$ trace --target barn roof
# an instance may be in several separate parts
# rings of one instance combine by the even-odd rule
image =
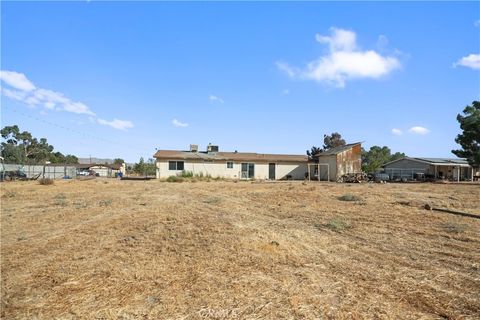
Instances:
[[[383,166],[389,165],[405,159],[408,160],[439,166],[469,166],[469,164],[467,160],[463,158],[439,158],[419,157],[404,157],[384,164]]]
[[[350,149],[357,145],[359,145],[362,143],[360,142],[355,142],[357,143],[352,143],[341,146],[335,147],[325,151],[317,153],[315,156],[325,156],[334,155],[338,154],[342,152]]]
[[[276,154],[247,153],[245,152],[196,152],[172,150],[159,150],[154,154],[154,158],[166,160],[197,160],[239,161],[268,162],[307,162],[308,158],[306,155]]]

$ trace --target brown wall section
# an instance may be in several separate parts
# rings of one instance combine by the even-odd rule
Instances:
[[[350,149],[344,151],[337,154],[337,171],[336,178],[338,178],[345,174],[352,173],[357,173],[362,171],[361,166],[361,145],[359,144],[354,146]]]

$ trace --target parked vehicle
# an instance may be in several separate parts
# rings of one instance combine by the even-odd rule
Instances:
[[[22,171],[20,170],[16,170],[14,171],[4,171],[2,175],[4,180],[6,181],[17,180],[25,180],[27,179],[27,175]]]
[[[376,173],[372,173],[368,175],[368,180],[370,181],[379,182],[383,182],[390,181],[390,178],[388,174],[387,173],[377,172]]]
[[[83,170],[78,172],[77,171],[77,176],[98,176],[100,175],[93,170]]]

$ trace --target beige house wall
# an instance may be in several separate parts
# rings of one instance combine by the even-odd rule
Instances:
[[[269,175],[269,162],[246,162],[233,161],[233,168],[227,168],[227,161],[216,161],[210,162],[186,160],[170,160],[173,161],[184,161],[184,171],[191,171],[195,175],[203,174],[205,176],[209,175],[214,178],[218,177],[230,179],[240,179],[241,175],[241,163],[254,163],[255,165],[254,173],[255,179],[264,180],[268,179]],[[307,171],[307,167],[306,163],[285,163],[276,163],[275,171],[276,175],[276,180],[284,179],[288,175],[297,180],[304,179],[304,176]],[[169,160],[156,160],[156,178],[166,178],[173,175],[181,175],[182,170],[169,170]]]

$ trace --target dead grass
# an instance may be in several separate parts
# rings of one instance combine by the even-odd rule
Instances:
[[[428,202],[436,206],[479,214],[480,187],[467,185],[399,184],[351,185],[324,183],[236,183],[232,182],[162,183],[158,181],[127,181],[94,179],[89,181],[56,181],[52,188],[46,188],[35,182],[1,183],[1,319],[383,319],[479,319],[480,312],[480,220],[424,210],[415,204]],[[342,202],[337,199],[346,194],[356,195],[361,201]]]

